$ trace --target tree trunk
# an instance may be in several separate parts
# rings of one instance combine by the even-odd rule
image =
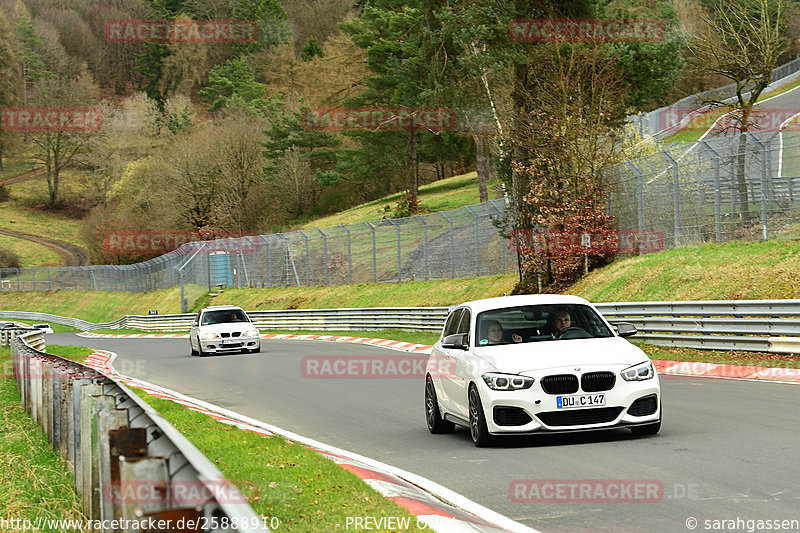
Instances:
[[[736,180],[740,207],[741,217],[743,221],[749,220],[750,215],[749,208],[748,189],[746,179],[746,160],[747,138],[744,131],[739,135],[738,149],[738,153],[736,157]]]
[[[476,145],[476,169],[478,182],[479,196],[479,201],[484,202],[488,201],[488,197],[487,182],[489,178],[489,173],[485,151],[485,145],[483,135],[473,133],[473,137]]]
[[[410,133],[410,157],[411,177],[409,187],[409,203],[411,207],[412,214],[416,213],[416,207],[418,204],[419,171],[417,149],[417,132],[413,130]]]

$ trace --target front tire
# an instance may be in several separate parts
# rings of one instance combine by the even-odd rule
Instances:
[[[453,433],[455,424],[442,418],[439,408],[434,385],[430,376],[426,378],[425,395],[425,403],[427,427],[432,434]]]
[[[470,387],[468,395],[469,399],[469,412],[470,432],[473,443],[477,447],[485,447],[491,445],[493,441],[492,435],[489,433],[486,422],[479,394],[476,387],[474,385]]]

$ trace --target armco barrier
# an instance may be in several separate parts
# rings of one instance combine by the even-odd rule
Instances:
[[[82,497],[84,515],[95,524],[99,521],[125,520],[124,527],[105,531],[141,531],[134,526],[148,520],[172,520],[169,530],[242,531],[270,531],[239,492],[204,455],[153,409],[123,385],[83,365],[34,349],[31,344],[41,345],[43,334],[37,331],[18,336],[12,342],[12,368],[26,412],[43,427],[54,448],[74,473],[75,487]],[[190,520],[198,527],[187,527]]]
[[[624,321],[633,323],[639,331],[635,339],[659,345],[726,350],[767,351],[779,353],[800,353],[800,299],[758,300],[659,302],[623,302],[594,304],[610,322]],[[247,312],[260,329],[315,330],[368,330],[395,329],[418,331],[440,331],[449,309],[445,307],[362,308],[274,310]],[[184,331],[189,329],[196,315],[192,314],[157,315],[130,315],[110,323],[94,324],[74,319],[39,313],[0,311],[0,318],[55,322],[89,330],[104,328],[134,328],[146,331]]]
[[[625,321],[633,323],[639,331],[636,338],[646,342],[658,345],[707,349],[757,351],[783,353],[800,353],[800,300],[796,299],[780,300],[687,301],[599,303],[595,306],[611,322]]]

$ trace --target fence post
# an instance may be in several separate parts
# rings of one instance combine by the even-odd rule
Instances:
[[[425,278],[427,281],[430,277],[429,264],[428,241],[428,229],[427,225],[424,220],[420,215],[414,215],[414,217],[423,227],[423,250],[424,256],[425,274]]]
[[[450,250],[451,275],[451,279],[455,279],[455,254],[454,243],[453,220],[443,211],[440,213],[445,217],[449,224]]]
[[[369,222],[363,222],[370,228],[372,235],[372,254],[373,274],[374,282],[377,283],[377,276],[376,253],[376,236],[375,229],[374,225]]]
[[[270,236],[266,236],[265,240],[267,245],[267,283],[269,287],[273,287],[272,276],[272,249]]]
[[[679,194],[678,163],[665,151],[661,151],[661,153],[672,167],[673,169],[673,191],[674,213],[674,245],[679,247],[680,241],[680,204]]]
[[[721,199],[720,176],[720,155],[705,141],[701,141],[699,145],[702,149],[709,153],[714,164],[714,193],[715,215],[715,239],[718,244],[722,242],[721,217]]]
[[[465,206],[466,210],[472,215],[474,223],[475,235],[475,275],[480,277],[480,255],[479,244],[480,240],[479,227],[479,216],[472,210],[470,206]]]
[[[400,228],[394,219],[390,218],[387,220],[395,227],[396,231],[396,238],[397,242],[396,246],[397,250],[397,282],[401,281],[402,258],[401,257],[401,237]]]
[[[761,212],[762,236],[762,241],[768,241],[769,236],[768,227],[767,183],[767,175],[768,171],[767,164],[767,148],[765,144],[759,140],[756,136],[749,132],[745,134],[757,144],[761,153]]]
[[[351,234],[349,229],[345,226],[340,224],[339,226],[346,232],[347,236],[347,244],[348,266],[348,283],[352,283],[352,266],[351,243]]]
[[[327,241],[327,236],[321,229],[317,228],[316,229],[323,237],[323,255],[324,277],[324,285],[327,286],[328,284],[328,264]]]
[[[629,161],[626,161],[625,164],[629,169],[633,171],[637,178],[637,217],[638,229],[640,233],[644,230],[644,194],[643,187],[644,189],[643,176],[640,170]]]
[[[295,230],[303,237],[305,246],[305,256],[306,276],[305,274],[306,282],[306,286],[310,286],[310,274],[309,251],[309,241],[307,235],[301,230]]]
[[[505,253],[506,243],[501,231],[498,231],[498,235],[500,242],[501,273],[505,273],[506,267],[506,260]],[[496,209],[500,218],[502,218],[503,214],[503,209],[502,209],[496,205],[495,201],[491,201],[490,206],[494,209]]]

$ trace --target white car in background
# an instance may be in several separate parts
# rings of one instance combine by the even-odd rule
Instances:
[[[439,340],[434,346],[426,367],[425,401],[427,426],[431,433],[450,433],[456,424],[468,427],[475,446],[488,446],[496,435],[528,434],[581,431],[625,427],[635,434],[648,435],[658,433],[661,423],[661,395],[658,375],[652,362],[643,351],[622,338],[637,333],[632,324],[619,322],[614,328],[588,301],[578,297],[558,295],[522,295],[466,302],[451,309]]]
[[[33,324],[32,328],[35,329],[41,330],[46,334],[50,334],[54,333],[54,332],[51,326],[47,323],[36,323],[38,324]]]
[[[203,355],[236,352],[245,352],[256,353],[260,352],[260,338],[258,330],[242,308],[231,305],[206,307],[197,313],[189,335],[191,355],[205,356]]]

